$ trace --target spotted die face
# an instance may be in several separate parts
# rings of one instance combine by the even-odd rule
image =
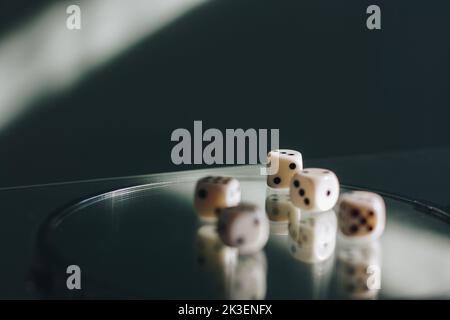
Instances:
[[[383,198],[375,193],[362,191],[355,191],[341,196],[338,215],[339,221],[339,228],[342,234],[348,238],[352,238],[356,239],[363,238],[369,238],[373,239],[379,237],[382,233],[384,231],[386,210]]]
[[[298,151],[285,149],[281,149],[279,150],[274,150],[269,152],[268,157],[268,163],[272,164],[276,161],[278,161],[278,172],[275,174],[267,176],[267,186],[274,188],[288,188],[291,177],[298,171],[302,170],[303,166],[302,154]]]
[[[328,169],[308,168],[294,175],[291,180],[290,185],[290,194],[293,204],[305,211],[326,211],[333,208],[337,201],[339,196],[339,183],[338,179],[334,173]]]

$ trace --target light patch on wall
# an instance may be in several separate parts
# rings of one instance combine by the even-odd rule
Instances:
[[[66,90],[74,85],[89,72],[107,62],[143,38],[153,34],[193,8],[207,0],[92,0],[81,3],[81,17],[83,26],[81,30],[70,30],[66,28],[67,7],[73,4],[73,1],[58,2],[46,8],[26,23],[0,40],[0,130],[13,121],[37,99]]]

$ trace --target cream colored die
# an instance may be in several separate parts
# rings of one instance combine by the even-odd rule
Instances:
[[[315,212],[326,211],[332,209],[335,205],[338,199],[340,190],[338,178],[333,172],[327,169],[313,168],[308,168],[294,175],[290,183],[290,195],[292,203],[304,211]]]
[[[378,241],[372,241],[364,245],[354,246],[345,246],[340,249],[337,256],[337,280],[339,296],[342,298],[359,299],[375,299],[377,296],[381,287],[381,271],[382,267],[381,260],[381,247]]]
[[[267,161],[270,171],[274,170],[275,172],[271,172],[267,177],[267,186],[274,188],[289,188],[289,184],[290,180],[295,173],[303,169],[303,162],[302,155],[299,151],[284,149],[280,149],[278,150],[274,150],[269,152]]]
[[[263,248],[267,242],[269,237],[269,222],[264,212],[260,210],[257,206],[249,204],[240,204],[239,206],[222,209],[219,214],[218,228],[219,236],[226,245],[238,248],[240,254],[252,254],[257,252]]]
[[[386,209],[384,201],[382,197],[375,193],[363,191],[354,191],[352,192],[343,194],[340,198],[338,209],[338,217],[340,233],[345,240],[363,240],[361,239],[371,240],[379,238],[382,234],[385,227],[386,213]]]
[[[336,213],[332,210],[313,214],[303,214],[300,220],[290,222],[289,231],[290,247],[289,249],[292,255],[297,259],[307,263],[314,263],[326,260],[331,257],[334,252],[336,244],[337,224]]]
[[[240,185],[238,180],[230,177],[214,176],[209,176],[199,180],[195,188],[194,205],[195,208],[200,217],[205,220],[211,220],[213,221],[217,219],[217,214],[220,209],[238,205],[241,198],[241,194]]]

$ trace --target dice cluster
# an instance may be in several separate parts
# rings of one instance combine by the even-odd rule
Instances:
[[[383,198],[376,193],[363,191],[346,192],[340,195],[339,182],[337,177],[331,170],[318,168],[303,168],[301,155],[298,151],[286,150],[270,151],[268,158],[271,165],[275,162],[278,169],[275,173],[267,177],[267,183],[269,190],[266,200],[266,213],[272,224],[288,220],[288,244],[291,255],[298,260],[307,263],[315,263],[327,260],[333,255],[339,231],[339,239],[341,244],[337,257],[337,273],[341,297],[363,299],[374,298],[378,293],[381,266],[379,245],[378,240],[384,231],[386,218],[386,210]]]
[[[279,190],[288,189],[289,198],[285,192],[275,197],[271,195],[266,201],[266,208],[268,216],[272,221],[283,219],[287,216],[286,212],[280,212],[278,207],[271,204],[279,198],[285,197],[281,202],[289,201],[303,213],[316,215],[333,209],[339,203],[337,207],[338,223],[341,236],[348,240],[377,239],[384,231],[386,211],[383,198],[373,192],[355,191],[340,195],[340,186],[339,181],[335,173],[328,169],[316,168],[303,168],[302,156],[299,151],[283,149],[269,152],[268,157],[268,165],[276,163],[277,171],[267,177],[267,184],[270,188]],[[284,203],[283,208],[288,207]],[[293,212],[292,208],[287,210]]]
[[[342,238],[348,240],[376,239],[383,233],[385,222],[385,207],[383,199],[375,193],[359,191],[340,194],[340,185],[336,174],[329,169],[317,168],[303,168],[302,154],[296,150],[281,149],[269,152],[267,163],[274,169],[267,177],[268,193],[265,213],[253,204],[241,203],[241,193],[239,181],[233,177],[212,176],[204,177],[198,181],[195,190],[194,205],[201,219],[210,222],[216,222],[218,234],[224,245],[238,249],[239,254],[251,254],[259,251],[266,245],[270,231],[269,221],[277,223],[290,223],[289,234],[295,242],[294,249],[297,253],[299,248],[308,248],[311,252],[315,248],[322,253],[318,256],[325,257],[333,251],[337,228]],[[314,233],[318,226],[332,235],[322,240]],[[337,222],[333,208],[337,208]]]

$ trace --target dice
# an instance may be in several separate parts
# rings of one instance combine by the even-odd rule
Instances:
[[[299,207],[303,211],[313,212],[328,211],[334,207],[339,197],[339,182],[337,176],[331,171],[327,169],[309,168],[296,173],[292,178],[290,184],[290,194],[291,200],[295,206]]]
[[[219,236],[226,245],[238,248],[240,254],[252,254],[262,250],[269,238],[269,223],[265,213],[256,206],[251,204],[239,204],[241,205],[220,210],[218,224],[218,228]]]
[[[269,194],[266,198],[265,207],[267,215],[270,221],[275,222],[289,222],[289,216],[295,213],[301,211],[296,207],[294,206],[290,200],[289,194],[281,194],[275,193],[273,194]]]
[[[332,210],[329,211],[311,214],[302,214],[301,219],[296,221],[290,221],[289,227],[290,251],[293,256],[297,259],[307,263],[314,263],[326,260],[331,257],[334,252],[336,244],[337,224],[336,213]]]
[[[381,247],[378,241],[372,241],[365,244],[356,246],[343,246],[339,251],[337,255],[337,281],[339,298],[361,299],[375,299],[381,287],[381,271],[382,267],[381,260]]]
[[[343,239],[352,241],[355,240],[373,240],[379,238],[384,231],[386,218],[386,209],[384,201],[382,197],[375,193],[364,191],[352,191],[354,192],[344,193],[340,198],[338,208],[338,221],[340,233]]]
[[[267,176],[267,186],[274,188],[289,188],[289,183],[293,175],[298,171],[302,170],[303,166],[302,154],[298,151],[285,149],[281,149],[279,150],[274,150],[269,152],[267,162],[271,170],[277,169],[277,172]]]
[[[230,177],[214,176],[209,176],[204,178],[203,178],[198,181],[195,189],[194,206],[197,212],[202,219],[208,221],[213,221],[217,219],[217,214],[219,209],[238,205],[240,201],[241,197],[240,185],[238,180]]]

